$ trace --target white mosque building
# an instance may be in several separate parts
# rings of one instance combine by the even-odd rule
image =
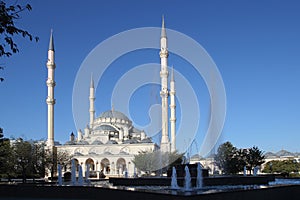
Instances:
[[[54,142],[54,106],[55,102],[54,95],[55,79],[54,81],[55,61],[54,56],[55,56],[53,36],[52,31],[51,33],[48,54],[47,69],[48,67],[48,77],[46,82],[48,90],[47,102],[48,110],[48,133],[47,146],[55,149],[59,152],[68,152],[72,157],[77,165],[80,164],[82,167],[83,173],[88,170],[96,179],[103,173],[106,177],[117,176],[122,176],[125,172],[129,176],[133,176],[139,173],[132,161],[139,152],[150,152],[159,150],[163,152],[172,152],[176,151],[176,142],[175,138],[176,126],[175,84],[173,70],[169,83],[168,80],[169,75],[168,68],[168,59],[167,36],[163,18],[162,23],[161,37],[160,40],[161,48],[159,53],[161,60],[161,69],[160,73],[161,81],[161,89],[160,93],[162,100],[162,132],[160,145],[155,143],[150,139],[145,132],[134,127],[132,122],[126,115],[119,111],[112,109],[104,112],[95,118],[95,91],[93,77],[91,79],[89,91],[90,91],[89,97],[90,105],[89,110],[90,118],[89,125],[82,130],[77,130],[77,137],[72,133],[69,141],[62,145],[56,145]],[[170,134],[171,142],[169,139],[169,131],[167,130],[170,122]],[[65,169],[64,173],[71,170]],[[169,108],[170,110],[170,120],[169,117]]]

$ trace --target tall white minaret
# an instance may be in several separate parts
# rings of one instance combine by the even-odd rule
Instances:
[[[95,95],[94,82],[92,77],[91,75],[90,90],[90,94],[89,99],[90,103],[90,107],[89,111],[90,115],[90,128],[92,128],[94,122],[95,114],[94,104],[95,100]]]
[[[160,147],[162,152],[169,152],[170,150],[170,146],[168,132],[168,94],[169,96],[168,87],[168,59],[167,39],[164,21],[164,18],[162,18],[162,26],[160,43],[161,47],[160,53],[161,63],[161,69],[160,73],[161,81],[161,89],[160,94],[162,102],[162,135]]]
[[[50,41],[49,44],[48,55],[48,59],[46,65],[47,65],[48,73],[48,77],[46,82],[48,89],[48,95],[46,101],[48,108],[48,133],[47,146],[52,147],[54,146],[54,106],[55,102],[54,95],[54,88],[56,84],[54,80],[54,72],[56,67],[55,63],[54,48],[53,33],[51,29]]]
[[[172,71],[170,83],[170,115],[170,120],[171,144],[171,152],[175,152],[176,150],[176,107],[175,96],[176,92],[175,87],[174,70],[174,66],[172,69]]]

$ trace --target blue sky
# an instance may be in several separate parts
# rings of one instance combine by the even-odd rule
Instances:
[[[296,1],[240,1],[236,0],[220,1],[213,0],[187,1],[170,0],[134,1],[96,1],[88,0],[83,2],[69,1],[20,1],[20,3],[30,3],[34,10],[22,13],[22,19],[15,23],[41,39],[38,43],[28,41],[16,36],[16,39],[20,52],[7,59],[1,58],[1,62],[7,67],[0,73],[6,80],[0,84],[0,126],[4,128],[5,137],[23,137],[27,139],[47,139],[47,107],[45,101],[47,95],[46,80],[47,72],[46,63],[50,29],[54,29],[54,37],[56,56],[56,78],[55,97],[57,102],[55,106],[55,139],[63,143],[67,141],[71,132],[77,133],[72,111],[72,99],[73,85],[78,71],[85,58],[99,43],[114,35],[127,30],[144,27],[161,27],[161,16],[164,14],[167,28],[186,34],[202,45],[218,67],[225,86],[227,102],[226,118],[223,131],[218,143],[229,141],[238,148],[246,148],[256,145],[264,151],[277,151],[284,149],[295,152],[300,152],[299,140],[300,136],[300,96],[299,92],[300,80],[300,25],[300,2]],[[114,84],[123,73],[135,66],[147,63],[159,63],[158,50],[144,50],[124,55],[114,62],[103,77],[104,81],[99,83],[96,94],[96,115],[111,108],[111,94]],[[169,64],[186,76],[197,92],[202,116],[207,116],[208,94],[201,76],[195,74],[187,62],[171,54],[169,58]],[[151,92],[158,90],[156,86],[145,86],[134,93],[130,105],[133,120],[141,124],[147,124],[148,106],[156,100]],[[195,152],[199,149],[204,136],[205,123],[201,121],[199,132],[191,148]],[[113,103],[118,109],[118,102]]]

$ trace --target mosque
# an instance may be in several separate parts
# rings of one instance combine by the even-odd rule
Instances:
[[[134,156],[142,152],[151,152],[159,150],[163,152],[172,152],[176,151],[176,124],[175,84],[174,77],[174,72],[172,71],[170,82],[168,82],[169,73],[168,68],[168,59],[167,36],[164,21],[162,18],[162,25],[160,41],[160,49],[161,69],[160,73],[161,81],[161,89],[160,94],[162,102],[161,109],[162,107],[161,120],[162,118],[161,140],[159,145],[153,142],[151,138],[145,132],[134,127],[133,123],[126,115],[119,111],[112,109],[104,112],[95,118],[95,90],[93,78],[90,79],[89,96],[89,117],[90,115],[89,123],[83,130],[79,129],[76,136],[72,133],[70,136],[70,140],[63,145],[57,145],[54,142],[54,107],[55,103],[54,94],[54,89],[55,85],[54,74],[56,66],[54,57],[55,57],[53,34],[51,33],[48,54],[47,68],[48,70],[48,77],[46,82],[48,90],[48,95],[46,101],[48,108],[48,133],[47,146],[55,150],[55,152],[68,152],[77,165],[79,164],[82,166],[83,176],[88,169],[91,176],[97,178],[102,174],[108,177],[117,176],[123,176],[125,172],[129,176],[134,176],[140,173],[136,168],[133,162]],[[64,173],[69,172],[70,174],[70,169],[65,169]],[[169,122],[170,124],[170,142],[169,135]],[[170,110],[170,120],[169,117],[169,108]]]

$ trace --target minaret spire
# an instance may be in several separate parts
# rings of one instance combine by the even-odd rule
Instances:
[[[49,48],[48,50],[50,50],[54,51],[54,44],[53,33],[53,29],[51,29],[51,33],[50,37]]]
[[[95,103],[95,92],[94,83],[92,75],[91,74],[90,90],[90,97],[89,95],[90,107],[89,111],[90,115],[90,128],[92,128],[94,122],[95,116],[94,101]]]
[[[172,67],[172,71],[170,83],[170,116],[171,114],[170,120],[171,144],[171,152],[175,152],[176,150],[176,105],[175,96],[176,92],[175,87],[174,70],[174,67]]]
[[[164,18],[163,16],[162,21],[162,27],[160,43],[161,47],[160,53],[161,63],[161,69],[160,73],[161,81],[161,89],[160,94],[162,101],[162,135],[160,147],[162,152],[169,152],[170,150],[170,146],[168,132],[168,98],[169,94],[168,89],[168,59],[167,40],[165,27]]]
[[[46,101],[48,109],[48,133],[47,146],[52,147],[54,146],[54,106],[55,102],[54,95],[54,88],[56,84],[55,81],[54,74],[56,66],[55,64],[54,45],[53,35],[53,31],[51,30],[49,46],[48,53],[48,59],[46,64],[48,71],[48,77],[46,82],[48,90],[48,95]]]
[[[164,18],[164,16],[162,16],[162,26],[161,33],[161,37],[165,37],[166,38],[167,37],[166,32]]]

